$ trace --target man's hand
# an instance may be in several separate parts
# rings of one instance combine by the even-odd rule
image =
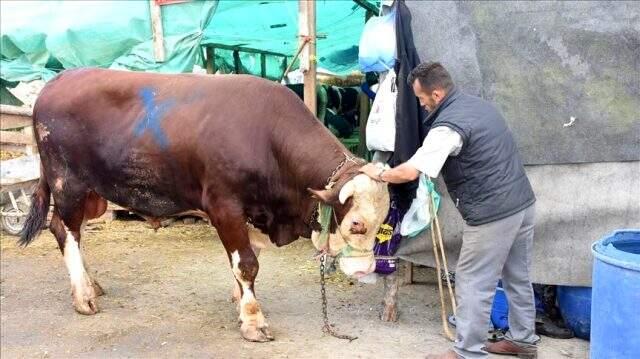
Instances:
[[[360,172],[361,172],[367,175],[373,179],[379,181],[381,180],[379,176],[382,171],[384,171],[384,168],[383,168],[374,164],[370,163],[360,168]]]
[[[404,163],[392,169],[383,167],[379,165],[369,164],[362,167],[360,171],[375,180],[395,184],[399,184],[409,182],[415,180],[419,177],[420,173],[418,170],[408,163]]]

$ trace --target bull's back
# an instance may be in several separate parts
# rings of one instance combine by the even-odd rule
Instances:
[[[44,88],[34,108],[34,122],[37,140],[47,175],[56,176],[63,171],[111,201],[150,215],[163,216],[201,207],[203,186],[210,186],[208,190],[228,193],[239,188],[227,188],[234,182],[242,182],[240,176],[259,178],[261,174],[251,172],[276,166],[278,161],[273,158],[274,125],[294,116],[296,121],[283,126],[290,128],[306,123],[310,126],[317,124],[295,95],[284,87],[262,79],[246,76],[163,75],[94,69],[77,69],[63,72]],[[217,185],[206,182],[211,178],[218,178]]]

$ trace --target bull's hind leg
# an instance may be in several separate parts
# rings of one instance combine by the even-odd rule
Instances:
[[[218,205],[209,214],[213,225],[216,227],[229,258],[234,276],[240,288],[241,296],[239,304],[239,319],[241,323],[241,333],[246,340],[261,342],[269,341],[274,339],[270,331],[255,295],[254,283],[259,267],[257,258],[251,246],[245,221],[241,209],[231,205],[224,206]]]
[[[82,255],[80,243],[81,233],[86,220],[100,216],[106,209],[106,201],[92,192],[80,191],[75,191],[76,196],[71,195],[75,192],[67,191],[54,191],[55,206],[50,228],[57,241],[64,258],[65,264],[69,273],[71,283],[73,304],[76,311],[82,314],[91,315],[98,312],[96,297],[103,294],[102,288],[87,272]]]

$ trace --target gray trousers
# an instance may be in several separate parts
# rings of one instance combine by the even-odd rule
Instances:
[[[456,294],[457,304],[456,327],[456,341],[454,349],[458,355],[464,358],[485,358],[489,355],[483,349],[487,336],[493,298],[498,280],[502,278],[503,287],[508,300],[509,310],[509,330],[505,339],[524,344],[536,344],[540,339],[535,333],[535,303],[530,277],[535,211],[535,204],[504,219],[477,226],[464,225],[463,241],[456,272]]]

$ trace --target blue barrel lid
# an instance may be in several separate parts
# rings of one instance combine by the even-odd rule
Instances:
[[[597,259],[610,264],[636,271],[640,271],[640,229],[624,229],[614,231],[613,233],[593,243],[592,248],[592,252]],[[634,251],[620,250],[621,247],[625,249],[633,247]]]

